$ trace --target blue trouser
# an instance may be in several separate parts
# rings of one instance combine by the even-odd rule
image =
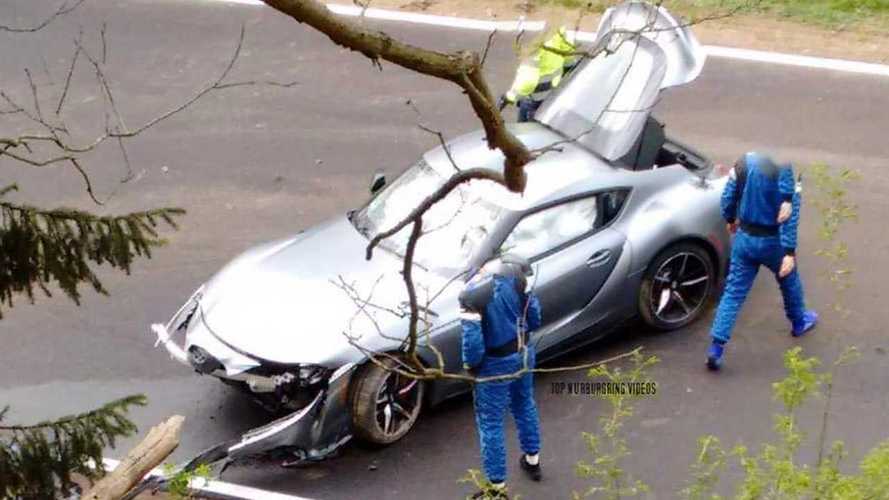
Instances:
[[[475,387],[474,396],[477,429],[479,434],[481,452],[484,472],[489,481],[496,483],[505,481],[507,475],[504,423],[507,406],[515,419],[522,451],[528,454],[537,454],[540,449],[539,417],[533,395],[533,374],[529,372],[516,379],[478,383]],[[478,372],[478,377],[485,377],[517,373],[524,365],[522,354],[514,354],[507,357],[500,358],[484,357]],[[533,369],[535,360],[534,349],[529,348],[527,366]]]
[[[518,102],[518,122],[527,122],[531,121],[535,113],[542,103],[542,101],[533,101],[529,99],[520,99]]]
[[[725,288],[717,310],[711,332],[713,339],[724,343],[729,341],[739,312],[751,288],[760,266],[765,266],[775,273],[783,296],[785,313],[794,328],[801,327],[804,321],[805,306],[802,282],[797,267],[785,278],[777,278],[783,258],[785,254],[778,236],[757,237],[738,231],[732,249],[730,267]]]

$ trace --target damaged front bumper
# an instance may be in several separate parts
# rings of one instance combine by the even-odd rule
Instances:
[[[351,439],[350,413],[348,407],[348,382],[356,365],[351,364],[340,368],[333,373],[326,388],[320,390],[313,400],[304,408],[261,427],[249,431],[242,435],[239,441],[228,447],[227,452],[229,457],[235,459],[259,454],[272,450],[285,450],[296,462],[323,460]]]
[[[241,437],[213,447],[192,460],[195,464],[213,462],[225,459],[235,460],[274,451],[285,451],[290,458],[290,464],[321,460],[329,456],[351,439],[351,420],[348,402],[349,382],[356,365],[351,363],[332,371],[309,387],[298,387],[301,398],[291,398],[285,407],[293,411],[267,424],[244,433]],[[282,385],[290,382],[291,378],[263,371],[261,362],[237,352],[221,342],[205,329],[187,325],[193,321],[202,321],[199,304],[200,294],[199,289],[166,325],[154,324],[150,326],[157,339],[155,346],[162,345],[173,359],[198,371],[241,386],[259,399],[272,400],[287,400],[282,391]],[[212,357],[214,365],[206,365],[195,352],[205,353]],[[172,338],[187,331],[188,335],[181,345]],[[299,367],[296,371],[299,378]]]

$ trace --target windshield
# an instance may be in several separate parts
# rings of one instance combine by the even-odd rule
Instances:
[[[481,197],[490,190],[491,181],[475,180],[460,185],[423,215],[423,235],[417,244],[414,261],[426,269],[462,270],[488,235],[494,224],[504,209]],[[392,227],[403,219],[425,198],[445,182],[447,179],[422,160],[418,164],[406,171],[392,184],[373,199],[353,216],[353,223],[358,231],[369,238]],[[398,233],[382,241],[381,246],[403,257],[411,230],[409,225]]]

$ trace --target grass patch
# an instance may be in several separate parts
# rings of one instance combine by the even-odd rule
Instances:
[[[664,0],[664,6],[686,17],[694,17],[710,13],[754,6],[750,11],[779,18],[785,18],[807,23],[833,28],[849,28],[855,26],[889,32],[889,0],[698,0]],[[542,6],[557,6],[575,10],[588,7],[594,12],[599,12],[618,2],[607,0],[535,0],[530,3]]]
[[[768,14],[831,27],[838,27],[856,24],[876,25],[885,28],[889,27],[889,0],[762,0],[758,5],[757,10]],[[733,8],[758,3],[748,0],[679,0],[676,4],[702,8]]]

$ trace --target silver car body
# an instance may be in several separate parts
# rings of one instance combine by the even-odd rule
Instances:
[[[632,49],[635,62],[646,53],[646,63],[631,76],[639,82],[589,80],[608,76],[607,66],[594,60],[570,76],[538,113],[535,122],[510,125],[510,129],[529,149],[553,148],[525,167],[529,186],[523,195],[511,194],[487,181],[476,181],[468,188],[497,205],[497,218],[485,227],[460,267],[441,267],[421,262],[413,268],[426,328],[421,344],[430,342],[442,352],[446,371],[461,372],[460,329],[457,297],[463,285],[463,273],[496,257],[505,238],[524,215],[574,198],[619,191],[627,194],[610,222],[532,259],[535,275],[532,285],[542,302],[544,325],[532,334],[542,360],[596,340],[638,314],[638,293],[644,272],[659,252],[679,241],[695,241],[708,250],[717,269],[724,269],[729,239],[719,213],[719,199],[725,180],[714,175],[705,159],[699,159],[694,170],[678,163],[634,172],[620,162],[644,129],[652,105],[663,88],[690,82],[700,73],[704,60],[694,36],[662,9],[631,1],[605,14],[602,29],[610,30],[645,22],[659,28],[656,35],[617,45],[612,64],[621,65],[620,53]],[[225,445],[225,454],[238,457],[280,446],[292,447],[303,459],[322,458],[351,437],[347,385],[355,367],[367,361],[367,352],[399,352],[408,323],[407,296],[401,274],[402,257],[383,245],[365,260],[368,237],[357,229],[353,216],[342,215],[292,236],[253,248],[235,259],[196,292],[167,324],[151,325],[158,339],[175,359],[195,367],[209,359],[218,364],[202,365],[200,371],[245,387],[257,395],[273,395],[282,381],[324,379],[292,413]],[[488,148],[483,132],[474,132],[448,142],[451,160],[441,146],[427,153],[413,170],[430,169],[445,179],[457,168],[480,167],[502,171],[503,155]],[[442,379],[428,385],[425,400],[432,405],[469,389],[465,384]],[[613,109],[615,99],[601,100],[594,90],[613,85],[613,94],[637,111]],[[430,348],[421,347],[420,356],[432,367],[437,361]],[[700,155],[672,142],[686,158]],[[630,98],[619,94],[629,86]]]

